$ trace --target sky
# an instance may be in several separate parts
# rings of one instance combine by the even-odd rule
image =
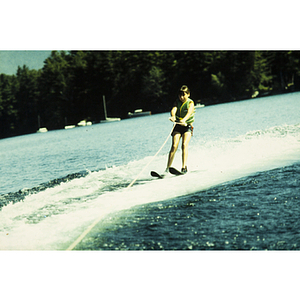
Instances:
[[[7,50],[0,50],[0,74],[15,75],[19,66],[22,67],[25,65],[30,69],[35,69],[37,70],[42,68],[44,64],[45,59],[51,55],[51,51],[43,50],[34,51],[32,50],[24,50],[26,51],[18,50],[13,51]]]

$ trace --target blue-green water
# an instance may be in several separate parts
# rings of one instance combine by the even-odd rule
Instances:
[[[240,179],[189,195],[156,203],[152,203],[117,214],[103,221],[94,232],[78,249],[84,250],[91,249],[114,250],[300,250],[299,220],[300,210],[299,202],[300,198],[299,192],[300,164],[290,166],[259,173],[252,176]]]
[[[162,180],[150,178],[150,170],[164,171],[171,139],[153,160],[155,154],[167,138],[172,128],[168,113],[66,130],[53,131],[0,140],[1,175],[0,200],[0,249],[65,250],[96,220],[101,220],[77,246],[75,250],[294,250],[300,250],[299,197],[300,161],[300,92],[245,101],[218,105],[197,109],[194,134],[189,147],[188,175],[179,177],[169,176]],[[174,167],[181,168],[181,152],[179,148],[174,161]],[[126,188],[141,173],[132,188]]]

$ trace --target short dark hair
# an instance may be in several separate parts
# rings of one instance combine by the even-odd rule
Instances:
[[[179,94],[186,93],[190,94],[190,90],[189,89],[186,85],[182,85],[182,86],[179,91]]]

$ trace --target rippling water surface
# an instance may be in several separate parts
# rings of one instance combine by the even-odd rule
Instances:
[[[300,93],[282,95],[212,106],[197,109],[194,134],[189,147],[188,175],[177,177],[170,175],[161,181],[150,176],[150,170],[164,172],[171,139],[158,155],[153,157],[169,135],[173,125],[168,121],[168,113],[66,130],[53,131],[0,140],[1,179],[0,194],[0,250],[66,250],[95,220],[99,221],[77,245],[74,250],[300,250],[299,201],[300,126]],[[179,149],[174,162],[174,167],[181,168],[181,153]],[[131,189],[126,187],[137,178]]]

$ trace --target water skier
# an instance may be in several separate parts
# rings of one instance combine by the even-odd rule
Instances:
[[[171,111],[171,115],[170,120],[177,123],[174,128],[171,134],[172,136],[172,145],[169,153],[166,172],[168,172],[172,164],[181,138],[182,138],[182,167],[181,172],[186,174],[187,170],[188,145],[193,134],[193,126],[195,112],[194,103],[190,98],[190,92],[189,88],[184,84],[180,89],[178,94],[178,98],[175,102]]]

